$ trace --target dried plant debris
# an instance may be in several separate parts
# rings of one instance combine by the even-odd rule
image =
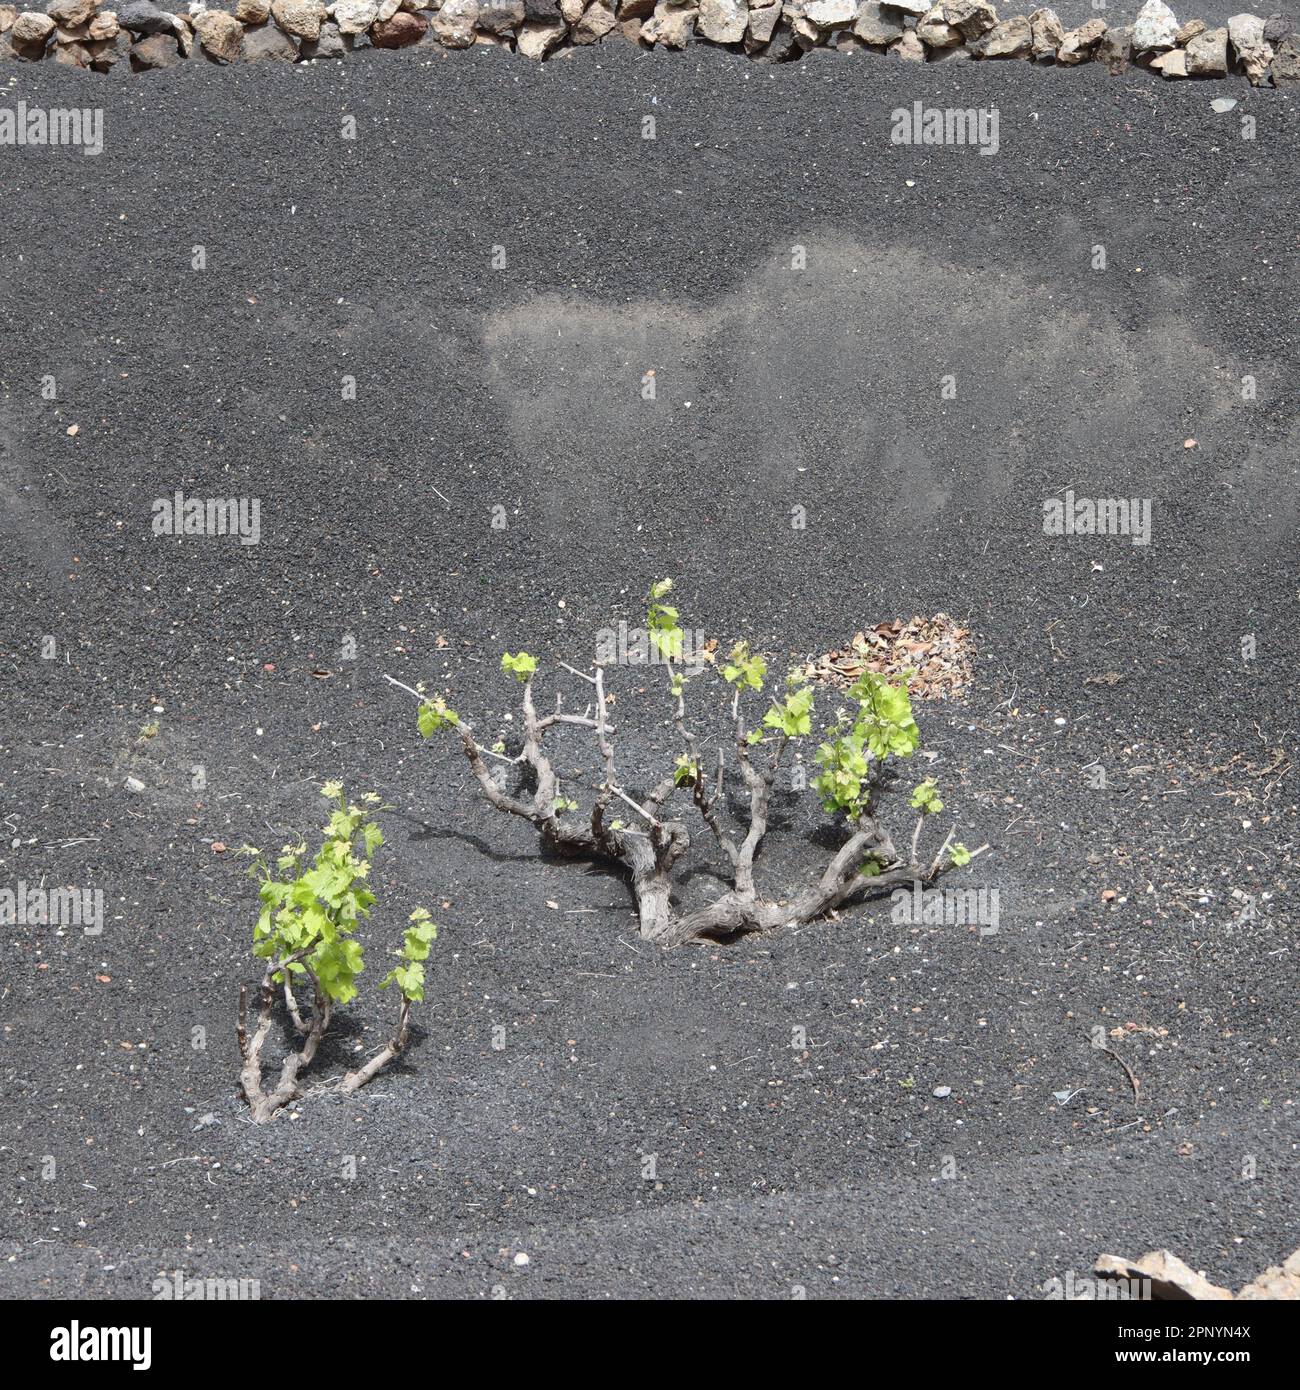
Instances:
[[[907,679],[910,697],[937,700],[961,698],[973,682],[973,661],[975,650],[970,631],[943,611],[930,617],[914,616],[908,621],[885,622],[855,634],[845,648],[831,651],[809,663],[804,672],[809,679],[837,685],[849,685],[865,672]]]

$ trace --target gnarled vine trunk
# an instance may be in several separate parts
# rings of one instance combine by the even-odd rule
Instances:
[[[665,947],[807,923],[861,896],[873,895],[913,881],[928,882],[940,873],[943,849],[928,868],[916,862],[920,823],[905,861],[872,813],[859,815],[848,838],[813,883],[784,902],[762,895],[755,886],[754,861],[766,832],[771,791],[788,739],[781,734],[767,766],[755,766],[739,713],[739,696],[733,698],[736,758],[749,795],[749,823],[739,843],[722,825],[716,811],[723,795],[723,758],[720,750],[715,786],[706,787],[698,739],[686,728],[683,698],[677,694],[675,722],[696,771],[684,781],[669,776],[641,800],[629,795],[618,782],[601,668],[592,676],[566,668],[595,687],[595,716],[566,713],[558,695],[554,712],[540,717],[534,705],[531,676],[522,685],[523,749],[514,759],[485,751],[465,721],[454,720],[461,746],[485,799],[498,810],[532,822],[545,846],[553,852],[615,862],[627,869],[638,912],[640,937]],[[732,866],[732,885],[708,905],[678,914],[672,904],[672,868],[691,845],[684,822],[663,816],[661,807],[683,785],[689,788],[695,806]],[[541,745],[546,731],[560,723],[595,731],[604,763],[604,777],[588,823],[562,817],[557,810],[558,779]],[[531,769],[535,788],[529,800],[509,794],[493,779],[486,760],[489,755]],[[629,806],[646,828],[630,829],[606,818],[616,799]],[[420,693],[386,676],[390,682],[422,700]]]

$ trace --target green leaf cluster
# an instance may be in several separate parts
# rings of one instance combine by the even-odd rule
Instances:
[[[411,1002],[424,1002],[425,967],[423,963],[430,954],[431,944],[437,937],[438,929],[427,909],[418,906],[409,917],[412,924],[405,931],[403,945],[396,953],[402,963],[394,967],[378,986],[382,990],[395,983],[404,997]]]
[[[905,682],[894,683],[882,676],[867,671],[849,688],[848,695],[858,703],[859,709],[856,726],[864,731],[868,749],[874,758],[881,760],[890,755],[909,758],[919,744],[919,731],[912,714],[910,698]]]
[[[678,622],[678,610],[674,607],[661,602],[672,590],[673,582],[670,577],[656,582],[650,588],[647,615],[647,632],[650,643],[664,658],[677,659],[682,656],[684,633]]]
[[[262,906],[254,931],[253,955],[273,962],[298,957],[287,968],[294,975],[312,972],[324,993],[337,1003],[346,1003],[356,996],[355,978],[364,970],[363,947],[352,937],[361,921],[369,916],[375,897],[367,886],[373,853],[384,843],[382,829],[372,818],[380,798],[369,792],[358,803],[349,802],[339,782],[326,782],[321,791],[332,807],[319,852],[306,864],[307,842],[284,846],[274,871],[259,857],[249,871],[262,879],[259,891]],[[281,984],[282,972],[274,978]]]
[[[823,808],[830,813],[839,811],[851,817],[865,811],[870,795],[869,779],[870,761],[865,746],[866,734],[856,728],[840,733],[821,744],[813,759],[820,770],[811,780],[811,786],[821,797]]]
[[[419,732],[423,738],[431,738],[434,733],[445,727],[454,727],[460,724],[459,716],[447,706],[446,701],[440,697],[426,698],[419,706],[417,720]]]
[[[503,653],[501,660],[501,668],[503,672],[514,675],[515,679],[522,684],[530,680],[537,670],[537,662],[535,658],[526,652],[520,651],[517,655],[512,655],[508,652]]]
[[[847,692],[858,706],[852,727],[846,729],[842,720],[813,758],[820,770],[811,783],[822,798],[823,809],[853,817],[866,811],[871,797],[871,761],[882,762],[890,755],[909,757],[920,741],[905,683],[894,685],[884,677],[865,672]]]
[[[741,689],[761,690],[767,669],[766,661],[760,656],[751,654],[748,642],[740,641],[733,646],[728,662],[723,666],[722,675],[727,682]]]
[[[763,725],[791,738],[805,736],[811,732],[811,719],[814,703],[814,689],[809,683],[795,687],[784,699],[776,700],[763,717]]]

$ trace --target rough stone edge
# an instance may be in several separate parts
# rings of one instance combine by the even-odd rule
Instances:
[[[141,71],[202,59],[219,64],[271,60],[310,62],[343,58],[360,47],[464,49],[495,46],[541,61],[567,49],[612,41],[679,51],[696,42],[762,61],[793,61],[817,49],[888,56],[906,61],[1027,61],[1069,67],[1098,62],[1112,73],[1143,65],[1167,80],[1244,76],[1257,87],[1300,81],[1300,35],[1289,18],[1241,13],[1213,30],[1200,19],[1181,23],[1162,0],[1145,0],[1132,24],[1111,26],[1098,17],[1068,32],[1050,7],[1000,19],[991,0],[893,0],[546,0],[287,0],[228,0],[234,11],[197,0],[181,15],[144,0],[49,0],[44,12],[0,2],[0,59],[54,62],[100,72]]]

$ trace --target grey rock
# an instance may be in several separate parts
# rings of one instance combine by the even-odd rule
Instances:
[[[292,36],[302,39],[314,40],[318,38],[321,24],[326,17],[324,5],[318,0],[273,0],[271,11],[274,19],[281,29]]]
[[[1117,74],[1128,68],[1133,52],[1131,25],[1118,28],[1110,28],[1101,38],[1094,53],[1094,60],[1105,65],[1111,74]]]
[[[301,46],[301,56],[305,59],[332,59],[344,57],[348,50],[342,34],[336,23],[326,22],[321,25],[319,37],[316,41],[304,40]]]
[[[666,0],[659,0],[651,17],[642,27],[642,38],[647,43],[674,49],[685,49],[691,40],[699,12],[698,7],[691,5],[684,6],[671,4]]]
[[[124,29],[111,39],[92,42],[90,46],[92,50],[92,69],[99,73],[108,73],[121,62],[124,71],[129,68],[130,37]]]
[[[377,17],[378,7],[374,0],[338,0],[333,9],[333,21],[341,35],[357,35],[367,32]]]
[[[84,69],[91,67],[93,55],[89,44],[74,40],[60,40],[52,50],[51,55],[56,64]]]
[[[901,15],[895,10],[873,0],[863,0],[858,9],[852,29],[853,35],[864,43],[875,45],[886,45],[901,37],[905,28]]]
[[[1179,29],[1179,23],[1173,11],[1161,0],[1147,0],[1138,11],[1133,23],[1133,47],[1138,53],[1166,50],[1174,47]]]
[[[245,29],[243,48],[243,60],[247,62],[270,61],[297,61],[298,47],[291,38],[273,23]]]
[[[565,35],[566,28],[557,11],[551,19],[525,19],[517,34],[517,51],[532,60],[541,61],[558,45]]]
[[[1207,31],[1194,37],[1186,46],[1188,76],[1221,77],[1226,75],[1228,68],[1228,32],[1226,27]]]
[[[782,15],[779,19],[768,43],[759,50],[754,52],[754,56],[765,62],[787,61],[799,47],[792,25],[789,20]]]
[[[148,0],[130,0],[127,4],[117,10],[117,17],[120,26],[135,34],[144,35],[174,34],[175,28],[173,17],[159,9]]]
[[[765,44],[772,38],[781,15],[781,3],[775,3],[760,8],[750,9],[748,15],[747,33],[745,42],[747,51]]]
[[[97,0],[49,0],[45,11],[61,28],[72,29],[88,24],[96,9]]]
[[[1264,20],[1254,15],[1242,13],[1229,18],[1227,26],[1231,46],[1243,70],[1252,82],[1257,84],[1266,72],[1272,58],[1271,46],[1264,40]]]
[[[1032,34],[1030,22],[1025,16],[1015,16],[1000,22],[970,44],[972,56],[984,59],[1010,59],[1030,56],[1032,48]]]
[[[481,0],[476,27],[483,31],[498,34],[506,34],[512,32],[522,23],[526,16],[525,0]]]
[[[930,49],[947,49],[961,45],[963,41],[962,33],[944,19],[944,7],[941,2],[928,11],[917,23],[915,31],[919,39]]]
[[[989,0],[945,0],[943,7],[945,21],[958,30],[968,40],[973,39],[993,28],[998,19],[996,10]]]
[[[1300,26],[1291,16],[1284,14],[1274,14],[1266,20],[1263,33],[1264,41],[1276,46],[1289,35],[1294,35],[1300,30]]]
[[[699,15],[699,30],[703,37],[715,43],[724,44],[739,43],[744,39],[749,19],[749,11],[745,0],[700,0]]]
[[[1108,27],[1104,20],[1094,19],[1066,34],[1057,52],[1057,62],[1062,65],[1069,66],[1079,65],[1090,60],[1097,46]]]
[[[1182,79],[1187,77],[1187,55],[1185,50],[1179,49],[1172,49],[1159,54],[1151,63],[1152,69],[1160,72],[1165,79]]]
[[[570,38],[574,44],[583,45],[597,42],[614,29],[617,24],[616,13],[608,0],[596,0],[589,4],[578,21],[571,29]]]
[[[1030,20],[1032,39],[1032,53],[1035,59],[1041,60],[1054,59],[1057,52],[1064,38],[1063,26],[1055,11],[1049,8],[1041,8],[1031,13]]]
[[[238,61],[242,47],[243,27],[233,14],[214,9],[210,9],[195,17],[195,33],[203,52],[215,60],[230,63]]]
[[[1270,65],[1269,73],[1275,83],[1300,81],[1300,34],[1292,33],[1281,39]]]
[[[926,61],[926,51],[921,41],[914,30],[906,30],[901,37],[891,45],[887,51],[887,56],[904,61],[922,63]]]
[[[56,26],[56,21],[46,15],[32,12],[19,13],[12,26],[11,35],[15,42],[25,45],[39,45],[43,48]]]
[[[474,44],[474,31],[479,11],[479,0],[446,0],[431,23],[431,31],[443,46],[453,48],[468,48]]]
[[[130,50],[131,67],[136,71],[166,68],[184,62],[175,34],[168,32],[150,34],[136,42]]]
[[[827,31],[849,26],[853,24],[858,8],[857,0],[803,0],[801,7],[804,18],[818,31]]]
[[[1240,13],[1228,19],[1227,26],[1234,49],[1238,50],[1255,46],[1265,42],[1264,36],[1265,20],[1250,13]]]
[[[800,13],[792,13],[790,16],[791,26],[794,32],[797,45],[802,51],[807,52],[824,44],[825,38],[823,31],[819,29]]]

